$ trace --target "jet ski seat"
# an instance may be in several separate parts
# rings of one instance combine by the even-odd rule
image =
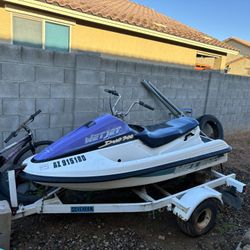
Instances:
[[[142,141],[143,143],[152,148],[158,147],[168,143],[184,135],[198,126],[198,122],[194,119],[189,117],[183,117],[175,119],[160,124],[149,126],[144,127],[144,130],[136,135],[136,137]]]

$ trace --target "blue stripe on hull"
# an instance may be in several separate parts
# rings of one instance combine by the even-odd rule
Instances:
[[[171,163],[140,170],[125,173],[109,175],[105,176],[83,177],[51,177],[34,175],[23,172],[20,174],[22,178],[33,181],[43,183],[86,183],[101,182],[117,180],[124,179],[132,177],[139,177],[144,175],[146,178],[146,175],[151,176],[151,175],[160,174],[160,171],[174,171],[175,168],[188,164],[211,158],[218,156],[222,156],[227,153],[231,151],[231,147],[226,148],[226,149],[211,153],[200,156],[195,157]]]
[[[164,170],[159,171],[147,174],[142,175],[139,177],[152,177],[161,176],[169,174],[173,174],[176,173],[176,170],[180,168],[182,168],[182,170],[180,171],[181,170],[177,171],[180,172],[182,171],[185,172],[189,170],[192,170],[192,172],[196,170],[199,170],[201,166],[202,165],[214,162],[214,161],[218,161],[221,156],[214,156],[216,157],[212,157],[198,161],[182,165],[177,166],[172,168],[168,168]]]

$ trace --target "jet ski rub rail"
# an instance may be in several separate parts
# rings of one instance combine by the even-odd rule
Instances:
[[[212,174],[216,178],[210,181],[175,194],[170,194],[160,186],[157,184],[150,185],[160,190],[164,197],[160,199],[156,199],[150,196],[146,191],[147,187],[137,188],[131,190],[140,197],[144,201],[135,203],[115,203],[111,204],[107,203],[89,204],[63,204],[59,197],[57,195],[61,190],[61,188],[57,188],[48,195],[32,204],[24,206],[22,205],[17,206],[17,200],[15,191],[15,179],[12,171],[9,172],[9,182],[11,193],[11,203],[12,211],[14,211],[12,219],[16,219],[35,214],[44,214],[89,213],[121,213],[144,212],[148,212],[165,208],[173,213],[183,220],[187,221],[196,207],[203,201],[210,198],[216,199],[223,205],[222,194],[214,189],[217,187],[225,185],[229,187],[233,187],[238,193],[244,193],[246,186],[244,183],[235,180],[236,174],[224,175],[213,170]],[[186,202],[187,198],[189,202]]]
[[[152,167],[147,169],[139,170],[128,172],[103,176],[78,177],[64,177],[44,176],[34,175],[23,172],[19,174],[23,179],[37,182],[42,183],[81,183],[102,182],[106,181],[119,180],[139,176],[156,173],[163,170],[171,169],[188,164],[196,163],[199,161],[210,159],[214,157],[219,157],[223,156],[231,151],[231,147],[215,152],[210,153],[200,156],[196,156],[192,158],[182,160]]]

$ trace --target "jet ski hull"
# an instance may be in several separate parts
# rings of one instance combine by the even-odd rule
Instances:
[[[122,188],[145,185],[164,181],[214,166],[227,161],[227,154],[232,150],[223,140],[202,140],[200,136],[200,131],[198,127],[192,131],[193,136],[187,138],[185,135],[165,145],[155,148],[150,148],[142,143],[140,140],[135,140],[122,144],[115,145],[107,148],[102,148],[86,153],[49,161],[45,162],[32,162],[32,158],[28,159],[23,163],[27,165],[22,174],[23,178],[48,186],[60,187],[74,190],[87,191],[104,190]]]
[[[83,179],[72,178],[70,182],[68,182],[67,178],[60,177],[57,181],[55,178],[49,182],[50,178],[46,177],[32,176],[30,175],[29,179],[34,179],[32,180],[42,185],[55,187],[59,187],[72,190],[83,191],[95,191],[124,188],[139,186],[151,184],[169,180],[175,178],[195,172],[212,167],[216,165],[221,164],[227,161],[227,154],[216,156],[212,157],[202,160],[178,166],[166,168],[166,169],[139,175],[134,177],[124,178],[112,180],[106,180],[95,182],[89,182]],[[110,176],[109,179],[113,179]],[[38,181],[42,180],[43,182]]]

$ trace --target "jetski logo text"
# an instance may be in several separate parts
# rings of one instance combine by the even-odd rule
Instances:
[[[122,137],[117,138],[117,139],[105,141],[105,144],[99,147],[100,148],[106,147],[106,146],[119,143],[129,140],[130,140],[134,138],[134,136],[132,133],[131,135],[127,135]]]
[[[91,136],[85,138],[85,143],[87,144],[102,140],[105,140],[109,138],[118,134],[122,127],[120,125],[119,127],[113,128],[109,130],[96,134],[92,134]]]

